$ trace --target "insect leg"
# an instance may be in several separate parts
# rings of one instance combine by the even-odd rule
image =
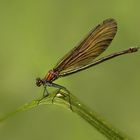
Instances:
[[[49,94],[48,90],[47,89],[47,85],[45,85],[44,88],[43,94],[43,98],[48,96]]]
[[[53,103],[55,98],[57,94],[57,92],[58,94],[61,89],[59,87],[58,90],[55,94],[52,99],[52,105]]]
[[[53,83],[50,83],[52,84],[48,85],[59,89],[57,93],[56,94],[53,99],[53,101],[56,96],[58,92],[59,94],[59,92],[61,89],[67,92],[67,95],[69,99],[70,109],[72,110],[71,102],[69,89],[68,91],[67,88],[63,86]]]

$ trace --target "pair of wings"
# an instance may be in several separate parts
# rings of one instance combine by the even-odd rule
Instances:
[[[54,68],[54,71],[58,71],[59,72],[59,76],[64,76],[73,73],[73,71],[78,71],[78,69],[86,66],[93,62],[93,60],[103,52],[104,52],[107,47],[109,46],[115,35],[117,31],[117,24],[115,20],[113,19],[107,19],[93,29],[87,36],[79,45],[75,47],[62,58],[57,64]]]

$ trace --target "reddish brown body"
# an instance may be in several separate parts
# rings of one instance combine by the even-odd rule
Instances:
[[[50,70],[47,74],[43,79],[37,78],[36,79],[36,85],[39,86],[47,84],[45,83],[50,83],[56,79],[58,78],[59,74],[59,72],[58,71]]]
[[[57,79],[59,73],[57,72],[59,71],[50,70],[44,78],[45,81],[55,81],[53,80]]]

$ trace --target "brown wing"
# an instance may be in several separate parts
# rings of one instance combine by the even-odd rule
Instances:
[[[94,59],[102,53],[109,45],[113,39],[117,31],[117,24],[115,20],[113,19],[109,19],[105,20],[91,31],[88,35],[79,45],[75,47],[61,59],[54,68],[54,71],[58,71],[62,77],[63,75],[64,77],[64,73],[68,73],[68,72],[76,69],[79,67],[85,66],[86,65],[93,61],[93,59]]]

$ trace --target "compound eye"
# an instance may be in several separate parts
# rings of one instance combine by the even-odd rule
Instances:
[[[40,78],[36,78],[36,84],[39,88],[42,84],[42,80]]]

